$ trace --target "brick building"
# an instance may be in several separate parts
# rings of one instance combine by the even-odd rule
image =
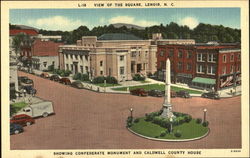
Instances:
[[[157,76],[160,80],[164,80],[165,64],[166,59],[169,58],[171,62],[171,79],[173,83],[181,83],[186,84],[192,87],[203,89],[210,89],[214,88],[217,90],[222,89],[229,86],[233,86],[235,84],[240,84],[240,69],[241,65],[240,58],[241,51],[239,45],[233,44],[196,44],[182,45],[167,44],[163,45],[158,45],[157,56]]]
[[[32,61],[32,66],[34,69],[43,70],[47,70],[49,65],[54,65],[54,68],[59,68],[59,53],[58,55],[60,45],[63,45],[63,43],[46,40],[36,39],[33,43],[31,47]]]

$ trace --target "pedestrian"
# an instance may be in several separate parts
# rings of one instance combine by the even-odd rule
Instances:
[[[26,90],[25,89],[23,90],[24,96],[25,98],[26,96]]]

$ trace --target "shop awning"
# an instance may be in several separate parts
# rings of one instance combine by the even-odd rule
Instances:
[[[212,85],[216,83],[216,80],[214,79],[208,78],[196,77],[191,81],[193,82],[205,84],[212,84]]]

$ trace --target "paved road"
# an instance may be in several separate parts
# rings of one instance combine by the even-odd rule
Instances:
[[[185,142],[161,142],[144,139],[134,135],[125,129],[125,123],[127,116],[130,115],[129,108],[133,107],[135,117],[139,117],[147,113],[160,109],[163,102],[163,98],[145,97],[139,97],[126,94],[110,94],[98,93],[86,90],[81,90],[73,88],[48,80],[35,76],[19,72],[19,75],[26,75],[34,80],[35,87],[38,91],[37,96],[53,101],[56,114],[50,117],[37,119],[35,124],[25,128],[25,132],[17,135],[10,136],[11,145],[11,149],[140,149],[161,148],[165,149],[174,148],[192,148],[196,149],[229,148],[241,148],[241,116],[240,97],[217,100],[212,100],[201,98],[184,99],[180,98],[176,98],[172,99],[173,107],[174,111],[177,111],[191,114],[195,118],[199,117],[202,118],[203,114],[203,109],[207,107],[207,118],[210,123],[211,132],[208,136],[200,140]]]

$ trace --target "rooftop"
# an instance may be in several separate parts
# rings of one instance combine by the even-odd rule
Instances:
[[[111,33],[107,34],[104,34],[98,37],[98,40],[142,40],[142,39],[131,34],[119,33]]]
[[[24,33],[28,35],[35,36],[39,35],[37,34],[39,33],[35,30],[31,29],[11,29],[10,31],[10,35],[13,36],[14,36],[20,33]]]

